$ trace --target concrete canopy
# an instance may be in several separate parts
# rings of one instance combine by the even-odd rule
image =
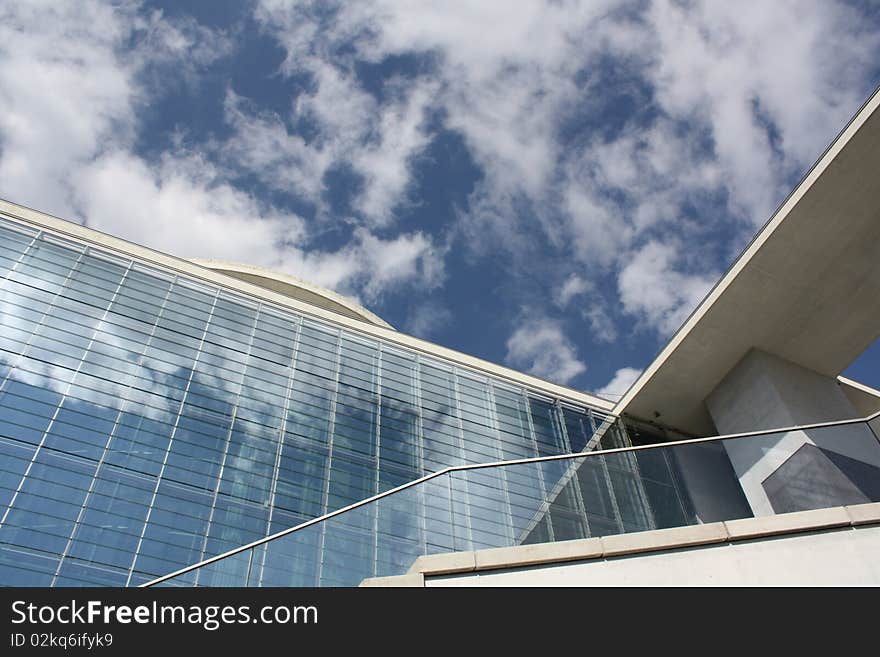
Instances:
[[[837,376],[880,335],[880,110],[880,93],[874,93],[694,312],[616,406],[614,412],[657,422],[696,435],[711,435],[715,430],[703,400],[751,348],[761,349],[827,376]]]

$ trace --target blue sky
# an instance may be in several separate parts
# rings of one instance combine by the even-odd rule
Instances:
[[[353,297],[405,332],[565,384],[617,398],[654,356],[880,81],[880,6],[872,2],[791,1],[742,3],[645,1],[631,2],[285,2],[277,0],[242,2],[34,2],[0,6],[0,196],[179,256],[226,259],[285,271]],[[880,387],[880,346],[874,345],[848,372],[861,381]]]

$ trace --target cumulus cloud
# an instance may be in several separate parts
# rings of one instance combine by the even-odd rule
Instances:
[[[557,292],[556,297],[556,302],[560,307],[565,308],[574,298],[582,295],[592,289],[592,284],[588,281],[576,274],[571,274],[562,285]]]
[[[678,252],[676,245],[651,241],[635,253],[620,273],[618,280],[618,290],[624,310],[655,327],[665,336],[672,334],[706,295],[718,276],[685,274],[676,269]]]
[[[116,151],[97,158],[74,174],[75,189],[73,195],[89,226],[163,251],[191,257],[209,257],[228,260],[238,259],[257,265],[271,265],[279,255],[279,244],[286,242],[295,242],[302,234],[303,224],[296,216],[282,215],[270,208],[263,206],[250,196],[217,179],[209,163],[197,156],[166,157],[157,165],[151,165],[126,151]]]
[[[506,342],[507,353],[505,361],[511,365],[535,375],[558,383],[567,384],[588,368],[578,357],[576,349],[572,343],[566,336],[558,323],[548,319],[534,319],[527,321],[514,332]]]
[[[641,374],[641,370],[629,367],[625,367],[617,370],[612,378],[606,385],[595,391],[595,394],[613,401],[619,400],[626,392]]]
[[[266,2],[257,4],[255,16],[266,31],[276,36],[288,53],[282,68],[286,74],[309,75],[312,81],[311,88],[297,97],[288,116],[274,117],[249,113],[240,105],[236,108],[233,123],[239,129],[231,147],[259,170],[270,169],[265,181],[279,189],[286,189],[293,182],[296,190],[326,212],[321,195],[323,177],[333,167],[346,166],[361,179],[360,189],[351,203],[366,225],[381,227],[393,225],[396,205],[406,202],[412,161],[431,140],[424,123],[437,89],[436,81],[425,79],[406,80],[393,78],[383,81],[384,97],[381,101],[363,87],[356,73],[353,58],[341,55],[342,50],[357,52],[370,30],[357,19],[347,20],[350,16],[360,16],[363,8],[352,5],[344,11],[332,3],[295,2],[291,3]],[[290,144],[284,144],[283,132],[278,128],[285,120],[295,123],[306,119],[316,133],[309,141],[292,135]],[[278,164],[285,160],[296,165],[306,164],[307,176],[293,167],[279,168]],[[279,146],[286,159],[264,149],[267,140]]]
[[[661,338],[671,333],[873,86],[880,34],[853,3],[804,0],[761,3],[634,1],[500,3],[480,0],[458,3],[455,12],[428,0],[405,3],[377,0],[356,3],[266,0],[252,4],[256,23],[286,52],[277,74],[298,81],[283,103],[267,108],[230,85],[223,101],[224,132],[194,145],[184,137],[148,157],[137,151],[144,112],[172,87],[198,84],[200,74],[235,51],[237,34],[201,26],[192,18],[163,15],[134,0],[106,3],[88,0],[68,5],[44,1],[4,4],[0,10],[0,192],[6,197],[180,255],[217,257],[277,268],[373,303],[406,285],[430,291],[444,285],[450,223],[470,255],[489,255],[514,276],[533,277],[537,263],[554,272],[542,302],[581,316],[594,343],[616,341],[624,321]],[[397,211],[419,201],[410,197],[417,166],[440,131],[457,135],[480,173],[466,202],[432,226],[401,226]],[[558,364],[526,355],[527,365],[571,381],[581,360],[558,326],[538,321],[528,333],[562,345]],[[331,208],[326,197],[329,175],[341,169],[353,177],[345,210]],[[328,224],[346,237],[330,247],[314,238]],[[365,75],[401,58],[415,63],[408,71]],[[524,332],[513,343],[512,359],[528,351]],[[295,212],[277,199],[292,196],[303,202]],[[596,280],[615,281],[616,289],[596,291]],[[242,179],[259,180],[259,193]]]
[[[178,140],[151,160],[135,152],[140,112],[165,85],[192,84],[197,72],[232,49],[229,35],[202,27],[189,17],[170,19],[155,11],[145,11],[138,2],[57,4],[33,2],[0,9],[0,193],[8,198],[153,248],[184,257],[204,257],[239,261],[289,272],[318,284],[374,300],[386,291],[407,283],[432,288],[443,280],[442,248],[436,249],[430,237],[416,231],[379,239],[366,230],[355,231],[350,242],[331,252],[309,248],[309,226],[301,216],[272,205],[238,186],[213,144],[186,148]],[[274,179],[290,179],[315,194],[332,159],[321,151],[288,134],[276,116],[249,113],[243,101],[230,90],[225,105],[227,121],[238,131],[219,153],[237,157],[245,166]],[[361,155],[376,182],[369,203],[377,216],[406,183],[406,177],[382,156],[387,150],[403,157],[417,129],[396,131],[398,122],[417,127],[421,99],[412,94],[385,123],[377,142]],[[329,107],[346,96],[346,89],[321,101]],[[343,135],[347,125],[338,122],[330,127]],[[350,129],[358,117],[349,115]]]
[[[132,115],[137,93],[133,67],[118,60],[115,52],[133,31],[133,19],[122,6],[118,15],[109,5],[93,2],[70,5],[37,2],[6,4],[0,10],[0,178],[4,194],[11,199],[33,203],[43,209],[70,217],[68,173],[99,154],[102,144],[114,141],[128,143],[133,135]]]
[[[325,176],[334,167],[346,166],[361,179],[360,189],[351,202],[368,226],[383,227],[393,224],[395,206],[405,202],[410,181],[412,160],[430,141],[423,125],[434,87],[433,83],[416,83],[412,85],[390,82],[386,85],[394,89],[394,99],[382,104],[361,88],[353,76],[326,62],[315,60],[307,66],[315,81],[314,91],[299,96],[289,117],[253,108],[230,89],[227,94],[226,105],[227,120],[236,132],[222,148],[230,160],[257,174],[271,188],[282,191],[293,191],[314,204],[325,214],[331,211],[324,206]],[[291,134],[285,123],[308,119],[319,133],[308,140],[297,134]]]
[[[432,241],[420,232],[409,234],[402,234],[391,240],[384,240],[374,236],[365,230],[361,229],[356,232],[359,242],[359,254],[364,265],[363,270],[366,280],[364,291],[367,296],[374,299],[384,291],[399,283],[415,280],[420,280],[424,289],[430,289],[441,284],[444,276],[444,265],[441,250],[436,248]]]
[[[364,191],[358,201],[359,209],[375,223],[384,226],[392,222],[392,212],[396,204],[404,199],[404,193],[410,181],[410,160],[430,142],[422,126],[427,105],[432,94],[431,85],[416,85],[414,90],[406,93],[404,100],[381,112],[376,139],[357,151],[350,160],[354,167],[365,178]]]
[[[563,310],[575,305],[578,310],[580,318],[589,325],[589,336],[593,343],[606,344],[616,341],[618,334],[613,320],[596,293],[595,285],[577,274],[570,274],[556,292],[554,298],[556,305]]]
[[[303,220],[295,215],[280,212],[218,178],[208,162],[194,155],[165,158],[159,166],[151,166],[128,153],[114,153],[103,156],[81,170],[76,177],[76,196],[91,227],[167,252],[187,257],[201,257],[242,262],[292,274],[319,285],[376,301],[381,294],[400,285],[416,282],[426,289],[434,288],[443,281],[443,261],[432,241],[421,233],[401,234],[392,239],[381,239],[364,230],[358,230],[351,241],[336,253],[298,247],[306,231]]]
[[[590,336],[594,343],[603,344],[608,344],[612,343],[617,339],[618,333],[614,322],[607,310],[600,305],[593,305],[583,309],[581,315],[590,324]]]
[[[739,237],[721,256],[731,257],[756,226],[760,225],[864,96],[878,43],[877,30],[859,24],[858,11],[844,3],[787,1],[733,6],[710,2],[519,3],[513,12],[507,3],[464,2],[453,12],[432,2],[315,3],[262,0],[256,15],[287,50],[286,71],[312,72],[317,88],[298,105],[337,133],[355,135],[352,148],[337,155],[367,175],[360,210],[375,219],[405,195],[408,159],[425,147],[428,137],[418,121],[428,107],[442,110],[445,128],[461,134],[483,174],[461,216],[470,248],[484,254],[506,248],[524,261],[537,229],[556,251],[582,263],[582,277],[608,271],[618,274],[624,308],[663,336],[697,298],[705,280],[718,272],[712,260],[673,260],[645,247],[659,231],[696,241],[722,229]],[[351,71],[351,59],[373,62],[412,52],[430,57],[431,74],[409,82],[415,91],[384,108],[365,98]],[[376,136],[369,146],[350,118],[371,105]],[[651,287],[662,291],[654,300],[639,300],[632,284],[651,262]],[[389,118],[401,127],[400,145],[388,143],[384,126]],[[618,126],[608,118],[622,113],[614,102],[635,107]],[[554,302],[564,305],[576,295],[563,287]],[[340,73],[338,53],[344,43],[349,68]]]
[[[670,115],[703,122],[711,132],[718,165],[723,169],[734,209],[755,226],[762,224],[790,185],[792,174],[797,175],[813,160],[862,101],[865,93],[864,74],[870,70],[880,37],[876,30],[864,24],[856,10],[844,3],[786,1],[744,8],[709,2],[682,4],[664,0],[652,3],[648,14],[656,39],[656,55],[652,73],[658,101]]]
[[[323,188],[323,177],[334,161],[332,153],[309,143],[302,136],[290,133],[282,117],[273,112],[262,112],[229,89],[226,94],[224,106],[226,120],[234,130],[232,137],[224,143],[222,149],[226,160],[257,176],[272,188],[280,188],[284,186],[297,191],[306,198],[314,200],[319,199]]]
[[[451,324],[454,318],[450,310],[437,302],[428,301],[417,305],[410,315],[404,328],[407,333],[423,338],[429,338],[445,327]]]

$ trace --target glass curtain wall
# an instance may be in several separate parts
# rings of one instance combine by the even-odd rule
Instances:
[[[486,465],[461,465],[286,533],[158,581],[153,585],[286,586],[293,581],[291,567],[300,568],[303,546],[324,536],[347,535],[347,541],[324,552],[320,561],[306,564],[313,574],[311,582],[320,586],[359,585],[365,577],[403,575],[420,556],[457,550],[514,547],[556,534],[556,540],[606,536],[746,518],[753,515],[731,462],[706,472],[706,462],[726,458],[734,445],[786,462],[781,468],[784,483],[768,478],[763,485],[779,504],[772,507],[778,513],[880,502],[878,416],[873,418],[719,438]],[[789,439],[805,432],[815,444],[835,445],[826,451],[834,467],[803,467],[803,457],[791,453]],[[808,459],[817,448],[812,442],[804,444]],[[711,520],[698,511],[712,505]],[[512,480],[526,485],[509,486]]]
[[[333,325],[245,295],[0,218],[0,585],[136,585],[449,466],[575,452],[596,447],[600,438],[625,441],[613,419],[600,411],[563,404],[540,393]],[[326,552],[353,562],[383,563],[381,555],[401,552],[376,546],[379,555],[345,552],[361,544],[349,535],[355,527],[309,536],[291,576],[294,584],[313,584],[318,573],[307,562]],[[447,504],[464,505],[488,483],[495,490],[525,485],[515,472],[486,472],[491,482],[468,482]],[[422,551],[431,532],[422,526],[392,540],[413,542]],[[476,528],[461,532],[455,545],[435,546],[443,549],[482,544]],[[392,509],[364,520],[370,530],[393,519]]]

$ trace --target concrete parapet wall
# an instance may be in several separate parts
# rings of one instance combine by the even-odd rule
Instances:
[[[361,586],[550,586],[695,585],[880,585],[880,565],[875,556],[880,553],[880,502],[658,530],[578,540],[419,557],[405,576],[367,579]]]

